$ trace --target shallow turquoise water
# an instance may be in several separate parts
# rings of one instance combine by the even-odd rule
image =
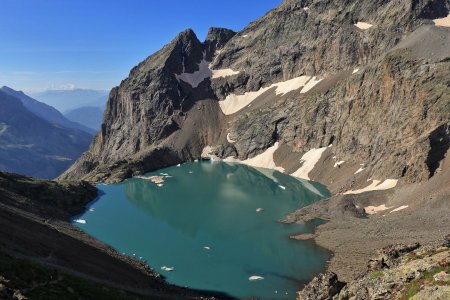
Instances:
[[[287,213],[328,196],[327,189],[316,183],[301,181],[273,170],[257,169],[238,164],[199,162],[185,164],[146,174],[146,176],[168,173],[171,177],[166,179],[161,187],[145,179],[133,178],[118,184],[97,186],[104,194],[90,206],[91,210],[76,218],[86,220],[86,224],[75,224],[88,233],[114,247],[120,252],[148,261],[151,267],[166,277],[168,282],[197,289],[223,292],[239,298],[254,296],[263,299],[295,299],[295,293],[301,285],[323,270],[330,253],[308,241],[293,241],[288,238],[291,234],[312,231],[313,225],[290,225],[277,222]],[[264,280],[250,281],[249,276],[264,276]],[[175,267],[174,271],[170,272],[161,270],[162,266]],[[256,212],[256,208],[264,208],[262,212]]]

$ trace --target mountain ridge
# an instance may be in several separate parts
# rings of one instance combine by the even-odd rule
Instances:
[[[92,136],[85,132],[77,129],[69,129],[55,123],[51,123],[43,119],[31,112],[23,105],[21,100],[9,95],[0,90],[0,104],[1,108],[0,113],[0,170],[5,171],[15,172],[38,177],[49,178],[53,178],[57,176],[71,165],[72,161],[78,158],[88,146],[91,141]]]

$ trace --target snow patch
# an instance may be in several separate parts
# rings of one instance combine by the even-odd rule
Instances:
[[[385,206],[387,205],[383,204],[379,206],[370,206],[364,207],[365,212],[370,215],[378,213],[378,212],[386,210],[391,208],[393,207],[387,207]]]
[[[436,26],[446,27],[450,27],[450,14],[446,17],[438,19],[434,19],[433,22],[434,22]]]
[[[227,141],[230,143],[235,143],[236,141],[231,139],[230,137],[230,133],[227,133]]]
[[[310,180],[308,174],[312,171],[324,152],[328,147],[324,147],[320,148],[314,148],[305,153],[302,157],[300,161],[302,165],[298,170],[291,174],[292,176],[302,178],[308,180]]]
[[[353,25],[359,28],[359,29],[366,30],[372,27],[373,25],[369,23],[363,22],[358,22],[355,24]]]
[[[365,169],[364,167],[361,167],[354,173],[355,175],[361,172]]]
[[[276,92],[277,95],[282,95],[287,93],[298,89],[301,87],[306,87],[307,83],[310,81],[311,77],[309,76],[301,76],[282,82],[280,82],[273,85],[277,87]]]
[[[317,77],[313,77],[303,88],[300,93],[305,93],[309,91],[323,79],[317,79]]]
[[[343,193],[346,194],[359,194],[364,192],[381,190],[385,190],[393,188],[397,185],[398,180],[396,179],[386,179],[386,180],[382,182],[378,180],[373,180],[371,184],[368,186],[364,188],[356,190],[350,190],[346,192]]]
[[[334,168],[338,167],[346,161],[339,161],[334,164]]]
[[[240,73],[240,71],[235,71],[231,69],[220,69],[218,70],[211,70],[212,74],[212,78],[228,77],[229,76],[235,75]]]
[[[184,58],[183,56],[183,72],[180,74],[175,74],[176,79],[179,81],[181,80],[189,84],[194,88],[199,87],[197,86],[207,78],[209,78],[212,76],[212,72],[209,68],[209,66],[210,62],[206,61],[205,58],[206,53],[203,53],[203,57],[202,61],[198,64],[199,70],[192,73],[185,73],[185,69]]]
[[[240,110],[247,106],[257,98],[270,89],[276,87],[275,93],[278,95],[282,95],[294,90],[304,87],[300,93],[305,93],[318,83],[321,80],[317,80],[316,77],[312,78],[309,76],[301,76],[285,81],[276,83],[269,86],[261,88],[257,91],[246,92],[240,95],[234,94],[230,94],[223,100],[218,102],[220,106],[224,115],[229,115],[235,113]]]
[[[242,161],[242,163],[253,167],[257,167],[269,169],[273,169],[277,170],[281,172],[284,172],[284,168],[280,167],[277,167],[274,161],[273,156],[274,152],[278,149],[280,143],[276,142],[273,146],[268,148],[267,150],[262,153],[250,159],[249,159]]]
[[[357,68],[353,70],[352,74],[354,74],[358,72],[359,70],[359,68]]]
[[[390,210],[390,213],[399,211],[405,209],[409,207],[408,205],[404,205],[399,207],[395,209],[394,208],[391,212]]]
[[[248,34],[244,34],[246,35],[243,35],[241,36],[245,38],[248,37]]]

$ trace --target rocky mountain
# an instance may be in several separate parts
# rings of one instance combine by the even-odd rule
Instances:
[[[59,175],[73,163],[87,148],[92,139],[91,135],[81,130],[66,128],[56,123],[51,123],[39,117],[30,111],[22,104],[21,100],[0,91],[0,170],[19,173],[44,178],[53,178]]]
[[[104,106],[106,102],[108,97],[108,91],[87,89],[73,88],[75,89],[66,89],[62,90],[54,89],[47,90],[40,92],[36,92],[31,94],[32,97],[53,107],[64,113],[71,110],[82,107],[87,106]]]
[[[328,185],[333,192],[356,191],[372,185],[380,189],[404,182],[424,181],[440,172],[445,155],[450,146],[448,129],[450,89],[448,85],[450,46],[450,30],[445,20],[449,12],[449,2],[444,0],[370,1],[341,1],[285,0],[282,4],[237,33],[224,29],[211,28],[205,42],[200,42],[192,30],[183,31],[173,41],[131,70],[129,77],[111,91],[101,130],[88,151],[61,178],[87,179],[93,181],[116,181],[157,168],[199,158],[204,155],[237,160],[264,167],[273,166],[297,177],[316,180]]]
[[[78,123],[83,124],[96,132],[100,129],[104,110],[104,108],[100,106],[85,106],[87,107],[82,107],[71,110],[65,113],[65,117],[70,120]]]
[[[55,123],[67,128],[82,130],[88,133],[93,134],[97,132],[87,126],[81,125],[84,124],[67,118],[56,109],[44,103],[38,101],[28,96],[21,91],[17,91],[8,87],[3,86],[0,90],[16,98],[20,99],[23,105],[31,112],[43,119],[51,123]]]

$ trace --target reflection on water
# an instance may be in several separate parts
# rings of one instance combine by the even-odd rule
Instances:
[[[88,224],[77,226],[121,251],[146,260],[171,283],[194,288],[224,292],[237,297],[257,296],[263,299],[293,299],[300,284],[308,280],[323,269],[329,253],[310,242],[293,241],[288,238],[291,234],[310,231],[312,226],[289,225],[276,222],[287,213],[328,196],[328,191],[318,183],[304,182],[272,170],[255,169],[244,165],[206,162],[185,164],[180,167],[173,167],[147,174],[149,176],[167,172],[170,176],[161,187],[145,179],[135,178],[113,185],[100,185],[99,189],[104,192],[99,201],[94,203],[95,211],[85,213],[82,217]],[[160,271],[161,266],[172,266],[176,269],[171,272]],[[248,281],[253,274],[264,277],[262,281]],[[262,207],[262,212],[255,211]]]

